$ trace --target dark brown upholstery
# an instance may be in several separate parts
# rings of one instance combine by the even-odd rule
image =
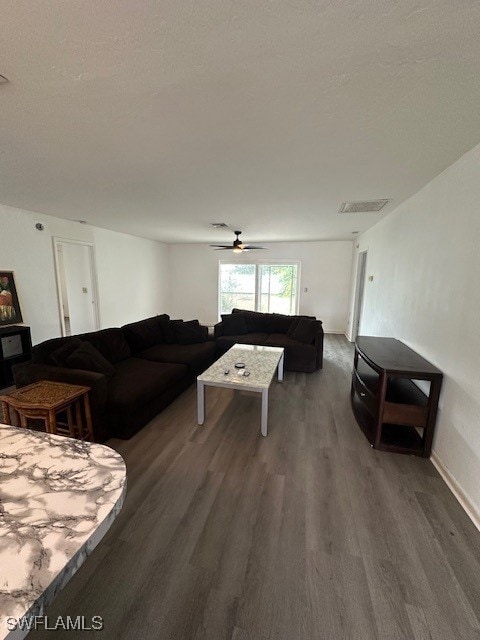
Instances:
[[[163,329],[167,325],[174,337],[175,321],[167,321],[168,315],[163,315],[132,323],[121,329],[113,328],[72,337],[49,340],[34,347],[34,360],[14,366],[14,383],[19,387],[41,380],[53,380],[85,385],[91,387],[92,418],[95,441],[101,442],[112,436],[128,438],[141,428],[194,382],[196,376],[203,371],[214,361],[216,354],[215,342],[207,339],[207,331],[196,322],[194,328],[199,338],[207,341],[190,345],[165,344],[172,336],[166,337]],[[81,344],[90,343],[114,368],[114,374],[109,376],[84,370],[71,369],[55,365],[51,357],[53,352],[77,339],[82,340]],[[137,348],[151,345],[138,352]]]
[[[270,334],[265,343],[266,346],[284,347],[285,351],[285,358],[284,365],[285,369],[292,371],[309,372],[315,371],[316,367],[316,349],[314,344],[306,344],[296,341],[284,334]]]
[[[218,350],[220,354],[223,354],[235,344],[249,344],[260,345],[265,344],[268,337],[268,333],[251,333],[234,336],[219,336],[216,341]]]
[[[120,328],[111,328],[79,335],[77,337],[92,344],[110,363],[115,364],[130,357],[132,353],[123,333]]]
[[[80,341],[80,345],[70,354],[66,357],[64,365],[68,368],[78,369],[100,373],[108,377],[115,373],[115,368],[90,342],[84,341]]]
[[[118,363],[115,367],[116,371],[108,383],[107,404],[107,412],[110,430],[121,437],[129,437],[138,431],[139,423],[142,422],[137,414],[143,415],[146,407],[169,389],[173,385],[186,377],[187,371],[187,365],[155,362],[139,358],[133,357]],[[147,412],[152,417],[157,413],[152,410]]]
[[[42,364],[57,365],[51,356],[53,353],[61,348],[63,348],[70,344],[78,344],[78,337],[62,337],[60,338],[53,338],[36,345],[32,349],[32,362]]]
[[[217,345],[217,351],[220,356],[236,343],[243,344],[253,344],[284,347],[285,351],[285,369],[293,371],[312,372],[323,367],[323,333],[322,322],[311,316],[288,316],[280,314],[272,314],[247,311],[236,308],[232,310],[232,315],[243,314],[250,332],[240,335],[225,335],[223,329],[224,321],[217,323],[214,327],[214,334]],[[299,327],[301,322],[305,329],[300,335],[303,341],[292,338],[290,334]]]
[[[136,353],[154,346],[166,340],[162,328],[162,323],[169,320],[169,317],[166,313],[161,315],[152,317],[138,322],[127,324],[122,327],[122,331],[130,347],[132,353]]]
[[[207,342],[190,345],[179,345],[161,344],[139,353],[138,357],[157,362],[174,363],[180,363],[188,366],[190,372],[197,374],[200,370],[204,370],[206,362],[212,363],[215,359],[216,345],[212,340]]]

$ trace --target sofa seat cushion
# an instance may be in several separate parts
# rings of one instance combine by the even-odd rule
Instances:
[[[187,369],[186,365],[155,362],[135,357],[133,357],[116,364],[115,373],[109,380],[107,394],[107,405],[127,412],[135,410],[158,396],[186,375]]]
[[[268,337],[267,333],[255,332],[257,333],[249,333],[244,335],[224,336],[219,337],[216,341],[219,348],[223,351],[225,351],[232,347],[235,343],[244,344],[249,344],[260,345],[265,343]]]
[[[216,344],[212,341],[188,345],[161,344],[146,350],[138,354],[138,358],[143,358],[150,361],[169,363],[177,363],[187,365],[190,372],[196,373],[202,371],[212,363],[215,357]]]

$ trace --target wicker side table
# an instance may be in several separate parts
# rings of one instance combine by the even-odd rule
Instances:
[[[9,395],[0,396],[2,404],[4,422],[10,425],[16,416],[20,427],[28,427],[28,419],[43,420],[46,433],[66,435],[75,438],[93,441],[92,423],[89,396],[90,387],[69,384],[49,381],[41,381],[16,390]],[[59,421],[58,415],[65,412],[67,418],[66,425]]]

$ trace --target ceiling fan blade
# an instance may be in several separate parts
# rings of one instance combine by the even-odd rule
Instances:
[[[266,247],[247,245],[245,245],[244,248],[244,250],[267,250],[267,248]]]
[[[232,247],[230,246],[225,246],[227,247],[222,247],[214,248],[214,250],[221,251],[232,251]]]
[[[211,244],[210,247],[217,248],[223,248],[227,249],[232,248],[232,245],[227,245]]]

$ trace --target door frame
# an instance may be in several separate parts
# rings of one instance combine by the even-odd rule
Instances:
[[[365,288],[367,271],[366,269],[368,254],[368,250],[364,249],[358,253],[357,264],[356,284],[355,289],[354,314],[353,312],[351,338],[354,343],[359,333],[364,300]]]
[[[59,317],[62,337],[66,335],[65,325],[63,311],[63,301],[60,283],[60,267],[58,257],[58,248],[60,244],[69,244],[82,245],[88,247],[90,273],[92,285],[92,296],[94,327],[94,331],[99,330],[100,325],[98,286],[97,272],[95,256],[95,246],[93,242],[84,241],[58,237],[53,237],[53,243],[54,259],[57,294]]]

